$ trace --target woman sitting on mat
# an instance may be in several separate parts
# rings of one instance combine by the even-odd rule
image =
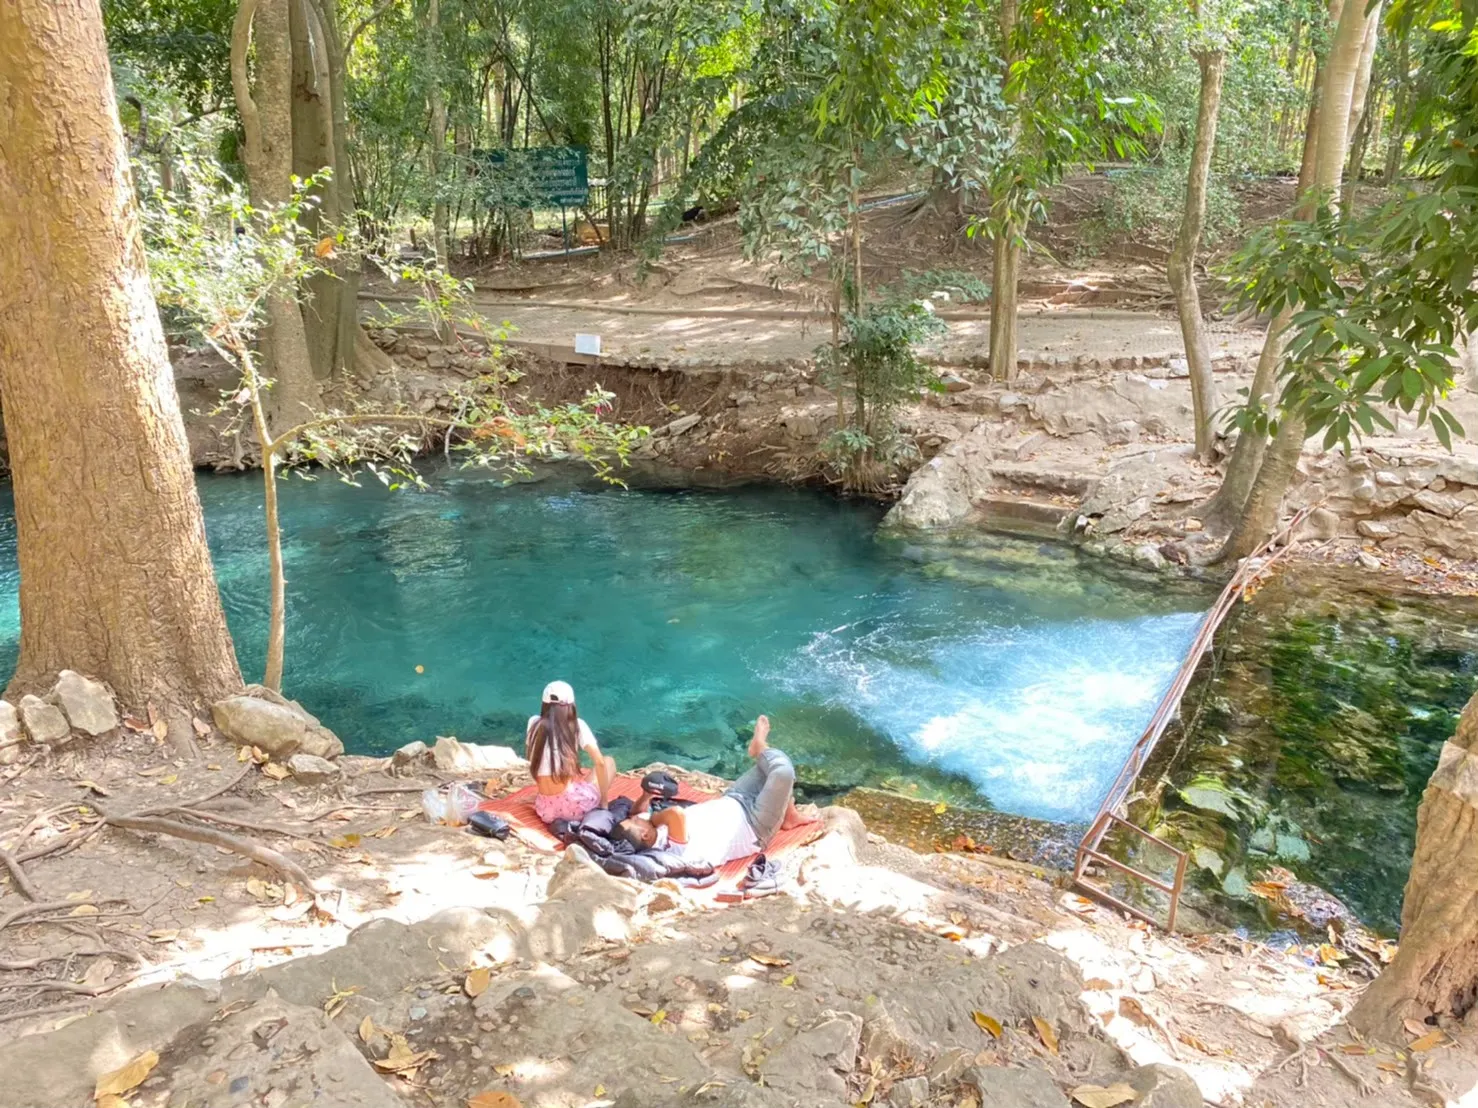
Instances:
[[[637,815],[618,824],[615,835],[639,850],[666,849],[689,863],[718,867],[731,860],[764,850],[776,833],[820,818],[812,805],[799,810],[794,802],[795,769],[788,755],[768,746],[769,719],[760,715],[747,751],[756,764],[720,797],[685,807],[672,807],[647,815],[650,795],[638,803]]]
[[[526,732],[526,753],[537,790],[534,809],[546,825],[560,819],[579,821],[590,811],[603,806],[615,772],[615,761],[601,752],[594,734],[586,722],[578,717],[573,689],[567,682],[553,681],[544,688],[540,714],[530,718]],[[594,768],[594,781],[580,768],[581,751],[587,753]]]

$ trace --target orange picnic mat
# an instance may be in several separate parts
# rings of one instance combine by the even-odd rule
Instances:
[[[550,851],[562,850],[564,845],[551,833],[535,811],[536,787],[531,784],[505,797],[486,800],[479,805],[480,809],[494,812],[506,820],[522,840],[535,848]],[[779,859],[789,852],[818,838],[823,830],[822,822],[816,821],[778,832],[764,852],[769,859]],[[713,885],[691,891],[710,894],[730,892],[737,888],[755,855],[750,855],[728,862],[718,870],[719,880]],[[613,779],[607,800],[626,797],[635,801],[642,796],[640,777],[624,773]],[[680,781],[678,799],[696,802],[713,799],[713,795],[693,788]]]

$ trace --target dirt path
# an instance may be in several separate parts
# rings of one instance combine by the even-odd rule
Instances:
[[[668,365],[760,365],[809,358],[830,333],[824,316],[806,309],[732,300],[725,305],[652,306],[633,296],[599,300],[520,300],[497,296],[477,296],[475,306],[490,323],[511,323],[515,340],[572,350],[576,333],[600,335],[603,356]],[[1170,315],[1122,310],[1034,305],[1023,308],[1020,321],[1020,357],[1024,360],[1071,363],[1080,359],[1109,364],[1121,359],[1164,359],[1184,354],[1178,322]],[[989,346],[989,314],[981,309],[941,309],[950,333],[927,349],[931,360],[953,365],[982,364]],[[1213,353],[1222,356],[1251,356],[1261,347],[1261,331],[1222,324],[1212,326]],[[405,309],[387,296],[379,305],[392,311]]]

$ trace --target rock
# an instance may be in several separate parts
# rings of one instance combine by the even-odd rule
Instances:
[[[212,706],[212,717],[217,729],[238,745],[255,746],[279,761],[299,752],[329,758],[340,756],[345,749],[338,737],[298,704],[260,686],[250,686],[244,694],[228,697]]]
[[[1412,502],[1426,511],[1447,519],[1455,518],[1468,507],[1464,500],[1451,494],[1423,489],[1415,493],[1411,498]]]
[[[972,1066],[964,1075],[963,1082],[975,1088],[982,1104],[997,1108],[1070,1108],[1068,1101],[1051,1077],[1044,1070],[1023,1068],[990,1066]]]
[[[1007,414],[1020,408],[1027,408],[1029,403],[1026,397],[1014,392],[1004,392],[997,399],[998,410],[1003,414]]]
[[[102,683],[83,676],[71,670],[62,670],[47,700],[61,708],[73,728],[93,736],[101,735],[118,727],[120,723],[112,693]]]
[[[639,894],[635,884],[608,875],[594,863],[584,849],[577,844],[566,848],[550,879],[547,899],[540,909],[535,925],[529,929],[528,943],[531,954],[539,960],[555,963],[578,956],[593,939],[624,941],[629,935],[628,923],[637,905]]]
[[[655,434],[662,435],[681,435],[697,426],[705,418],[700,414],[694,413],[680,417],[659,429]]]
[[[921,1037],[898,1023],[883,1001],[877,1001],[868,1005],[864,1013],[860,1046],[860,1054],[878,1064],[887,1063],[890,1058],[896,1056],[920,1059],[928,1056],[929,1048]]]
[[[300,752],[292,755],[287,760],[286,765],[293,777],[309,784],[318,784],[336,780],[340,775],[339,767],[335,763],[321,757]]]
[[[1383,564],[1379,558],[1365,551],[1359,551],[1356,556],[1359,564],[1368,570],[1380,570]]]
[[[1321,541],[1335,538],[1339,534],[1340,520],[1338,515],[1326,508],[1316,508],[1306,519],[1302,528],[1304,535],[1310,538]]]
[[[6,700],[0,700],[0,765],[10,764],[19,758],[20,744],[26,740],[16,708]]]
[[[430,748],[422,741],[416,740],[397,749],[391,756],[391,767],[399,769],[406,768],[421,762],[430,760]]]
[[[510,747],[464,743],[451,736],[439,736],[431,752],[431,758],[437,769],[461,773],[494,773],[527,766],[527,761]]]
[[[822,1097],[843,1097],[847,1091],[844,1076],[856,1066],[862,1023],[861,1018],[852,1012],[821,1011],[817,1022],[777,1048],[761,1065],[763,1084],[790,1098],[798,1098],[802,1103],[815,1104]]]
[[[1166,558],[1153,543],[1142,543],[1133,547],[1131,552],[1132,560],[1137,564],[1150,569],[1162,569],[1168,564]]]
[[[923,1108],[928,1105],[930,1092],[927,1078],[920,1076],[905,1079],[895,1082],[889,1095],[888,1104],[891,1108]]]
[[[1202,1108],[1203,1101],[1199,1088],[1189,1075],[1175,1067],[1159,1064],[1140,1066],[1128,1078],[1128,1083],[1139,1094],[1133,1103],[1134,1108]]]
[[[1141,427],[1135,420],[1122,420],[1109,425],[1104,431],[1105,441],[1110,445],[1127,445],[1138,441],[1141,431]]]
[[[1356,522],[1356,531],[1361,536],[1374,539],[1382,539],[1391,537],[1394,533],[1391,527],[1379,521],[1362,519]]]
[[[426,361],[427,367],[431,369],[445,369],[448,365],[448,360],[446,354],[441,350],[432,350],[427,353]]]
[[[820,426],[816,417],[807,412],[800,412],[784,415],[780,421],[782,425],[791,436],[803,440],[813,440],[820,435]]]
[[[1184,528],[1186,532],[1199,532],[1203,531],[1204,525],[1203,520],[1192,517],[1184,520]]]
[[[739,393],[731,398],[733,405],[741,408],[751,406],[758,402],[757,397],[751,392],[745,391]]]
[[[1398,475],[1389,471],[1382,470],[1376,472],[1374,476],[1375,484],[1379,486],[1392,487],[1400,486],[1404,484],[1402,478]]]
[[[970,382],[957,374],[947,371],[940,375],[938,379],[947,393],[956,393],[969,390],[972,386]]]
[[[31,694],[22,697],[19,707],[19,713],[25,729],[34,742],[50,745],[63,744],[70,736],[71,728],[61,709]]]

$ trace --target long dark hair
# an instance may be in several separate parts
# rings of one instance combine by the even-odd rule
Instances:
[[[547,748],[549,755],[550,776],[562,785],[576,777],[579,771],[579,721],[575,705],[571,703],[553,702],[543,704],[538,718],[529,733],[527,744],[528,759],[533,773],[538,774]]]

